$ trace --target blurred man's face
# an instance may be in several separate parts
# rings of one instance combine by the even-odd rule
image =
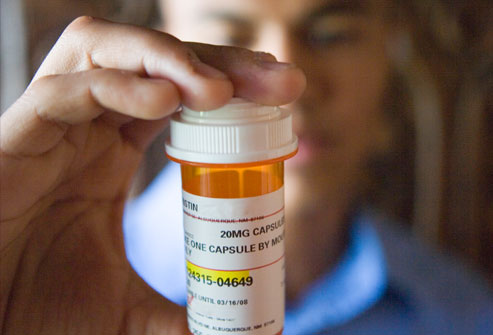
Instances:
[[[296,176],[291,189],[303,194],[303,198],[310,200],[303,207],[313,213],[312,205],[327,207],[346,207],[357,191],[363,174],[365,162],[371,152],[379,122],[382,98],[388,75],[388,66],[385,54],[385,27],[383,21],[382,1],[295,0],[165,0],[162,5],[166,30],[181,39],[216,44],[235,45],[272,53],[281,61],[294,62],[306,72],[308,85],[305,95],[296,103],[295,128],[300,139],[300,152],[287,166],[287,176]]]

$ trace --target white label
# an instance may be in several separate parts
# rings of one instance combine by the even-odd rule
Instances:
[[[193,335],[214,335],[237,334],[271,335],[280,334],[284,321],[284,191],[282,187],[277,191],[257,197],[226,199],[209,198],[194,195],[183,191],[183,202],[188,296],[187,310],[189,327]]]

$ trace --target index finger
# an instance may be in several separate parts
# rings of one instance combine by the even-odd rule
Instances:
[[[194,108],[212,109],[221,105],[228,101],[234,92],[230,81],[224,73],[200,61],[193,51],[183,43],[171,35],[145,28],[110,22],[105,20],[88,17],[80,17],[72,22],[65,30],[35,75],[33,81],[45,76],[79,72],[97,68],[107,68],[131,71],[137,73],[143,77],[166,79],[172,82],[179,90],[182,102]]]

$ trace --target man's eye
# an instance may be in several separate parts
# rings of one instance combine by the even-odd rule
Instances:
[[[359,33],[352,31],[338,31],[336,32],[308,32],[306,38],[308,45],[315,47],[329,47],[352,42],[357,41],[359,37]]]
[[[309,25],[305,31],[305,39],[308,45],[314,47],[330,47],[337,46],[357,41],[360,38],[361,32],[360,26],[357,19],[344,17],[336,17],[328,16],[326,17],[322,17],[315,20]]]
[[[202,23],[197,29],[197,38],[204,42],[213,44],[230,45],[235,46],[248,47],[252,45],[253,39],[252,29],[242,24],[238,24],[234,22],[230,22],[229,20],[210,20]]]

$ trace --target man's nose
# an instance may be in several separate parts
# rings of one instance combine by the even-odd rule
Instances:
[[[291,50],[292,50],[292,39],[287,28],[280,23],[272,22],[267,22],[259,30],[259,35],[254,49],[261,51],[268,52],[274,55],[278,61],[285,62],[293,62]]]

